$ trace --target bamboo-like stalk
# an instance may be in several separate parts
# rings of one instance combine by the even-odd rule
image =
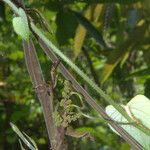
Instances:
[[[53,100],[51,96],[52,93],[48,94],[48,90],[46,86],[46,83],[43,76],[40,64],[32,40],[28,41],[30,42],[23,41],[23,44],[25,56],[26,65],[32,82],[34,88],[36,92],[42,107],[43,112],[44,116],[44,118],[46,125],[48,133],[48,136],[51,144],[52,150],[55,150],[56,144],[55,146],[56,142],[57,131],[55,126],[54,123],[52,116],[53,110]]]

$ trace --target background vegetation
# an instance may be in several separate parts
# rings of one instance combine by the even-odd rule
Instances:
[[[46,19],[49,25],[50,31],[47,35],[53,42],[59,48],[73,61],[108,94],[119,103],[127,103],[131,98],[137,94],[144,94],[150,98],[150,26],[150,4],[149,0],[138,1],[134,0],[115,0],[110,2],[109,0],[103,1],[89,0],[85,1],[61,0],[30,0],[32,1],[25,0],[26,7],[38,9]],[[0,1],[0,59],[1,63],[0,72],[0,149],[19,149],[18,136],[12,130],[9,123],[13,122],[23,131],[33,138],[40,149],[48,149],[49,147],[45,125],[41,109],[28,75],[24,59],[21,40],[15,33],[12,27],[12,11]],[[86,138],[81,138],[77,139],[72,137],[65,137],[69,145],[68,149],[73,150],[79,149],[86,150],[96,149],[105,150],[126,150],[130,148],[129,145],[111,131],[106,124],[88,105],[84,104],[85,106],[83,112],[96,118],[92,119],[82,117],[71,124],[72,128],[81,131],[88,131],[94,139]],[[45,55],[41,51],[39,47],[37,47],[38,52],[46,80],[50,80],[51,63]],[[64,80],[62,76],[58,73],[58,82],[55,91],[54,99],[56,104],[62,99]],[[99,103],[101,105],[105,107],[106,103],[97,96],[77,75],[72,72],[76,78]],[[73,97],[78,106],[80,104],[78,97]],[[36,24],[40,26],[39,22]]]

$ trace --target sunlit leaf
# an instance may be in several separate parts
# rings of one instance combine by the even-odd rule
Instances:
[[[75,58],[74,59],[78,56],[81,51],[81,49],[83,45],[87,30],[86,32],[86,30],[82,25],[78,25],[75,36],[74,41],[74,56]],[[89,19],[90,21],[92,12],[92,7],[90,6],[89,6],[84,13],[85,18]]]
[[[22,143],[20,139],[19,138],[19,142],[21,149],[21,150],[25,150],[25,148],[24,148]]]
[[[23,9],[21,8],[19,8],[19,15],[21,16],[15,17],[14,16],[12,23],[13,21],[13,25],[15,32],[25,40],[29,40],[29,36],[30,32],[29,28],[28,23],[27,17]]]
[[[74,11],[72,11],[75,15],[79,21],[79,22],[83,27],[84,25],[84,27],[91,35],[102,48],[106,47],[106,45],[103,38],[102,33],[99,32],[94,26],[95,25],[93,25],[84,17],[79,13]]]
[[[11,123],[10,124],[12,128],[20,138],[26,145],[27,146],[32,150],[38,150],[34,147],[33,146],[30,142],[32,141],[29,142],[26,138],[18,128],[15,124]]]
[[[150,104],[150,100],[146,97],[143,95],[138,95],[134,97],[126,104],[128,105],[122,105],[122,106],[131,118],[135,124],[137,120],[138,125],[139,124],[142,124],[143,128],[145,128],[150,129],[150,108],[149,110]],[[120,126],[124,129],[133,137],[143,146],[145,150],[149,150],[150,148],[150,136],[146,135],[145,133],[138,129],[134,126],[130,124],[123,124]],[[115,121],[122,123],[128,123],[128,122],[115,108],[111,105],[110,105],[106,107],[106,111],[109,116]],[[113,131],[117,134],[119,135],[117,131],[115,130],[110,126]]]
[[[139,43],[142,39],[144,35],[147,28],[147,25],[144,24],[143,26],[136,28],[132,34],[130,34],[129,38],[123,43],[115,50],[111,51],[108,57],[107,56],[107,61],[105,65],[104,66],[101,77],[102,83],[106,81],[113,71],[114,69],[121,60],[123,60],[122,63],[124,63],[127,59],[129,55],[129,52],[134,49],[134,46],[139,44]]]

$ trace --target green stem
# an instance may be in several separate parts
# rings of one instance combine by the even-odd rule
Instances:
[[[19,9],[13,4],[14,3],[9,0],[2,0],[9,5],[13,10],[15,13],[19,15]]]
[[[50,47],[53,51],[55,53],[65,62],[81,77],[89,84],[92,88],[93,89],[106,101],[110,104],[123,116],[129,121],[127,122],[133,122],[132,120],[125,111],[122,107],[122,106],[117,104],[117,102],[116,104],[112,98],[111,100],[111,97],[106,94],[105,93],[105,92],[96,85],[86,74],[82,71],[67,57],[54,45],[53,45],[51,41],[48,40],[44,34],[42,34],[40,30],[31,22],[31,27],[34,32]],[[150,130],[147,129],[142,127],[142,125],[135,125],[138,129],[144,132],[145,134],[150,135]]]

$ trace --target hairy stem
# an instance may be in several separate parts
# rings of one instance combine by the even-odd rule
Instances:
[[[132,122],[132,119],[130,117],[125,111],[122,107],[123,106],[119,105],[112,99],[111,98],[109,95],[105,94],[105,92],[96,85],[86,74],[82,71],[67,57],[54,45],[53,46],[52,42],[47,39],[44,34],[42,34],[40,30],[31,22],[31,26],[33,31],[45,42],[48,47],[52,49],[55,54],[56,54],[65,62],[81,77],[82,77],[82,79],[88,83],[92,89],[96,91],[105,101],[113,106],[120,114],[126,118],[128,122]],[[143,126],[139,124],[135,124],[134,126],[143,132],[148,135],[150,135],[150,130],[146,129],[147,128],[143,128]]]
[[[84,97],[87,103],[103,117],[122,137],[129,143],[130,143],[130,145],[134,147],[138,150],[141,150],[142,148],[143,147],[122,128],[108,116],[103,108],[94,101],[94,100],[82,86],[80,86],[80,85],[70,73],[60,61],[60,63],[58,67],[60,70],[60,71],[65,78],[70,81],[71,81],[72,85],[77,92],[81,93]],[[53,53],[53,50],[52,50],[48,47],[44,41],[39,38],[38,40],[42,48],[47,55],[52,61],[53,62],[57,61],[58,60],[57,56]]]

